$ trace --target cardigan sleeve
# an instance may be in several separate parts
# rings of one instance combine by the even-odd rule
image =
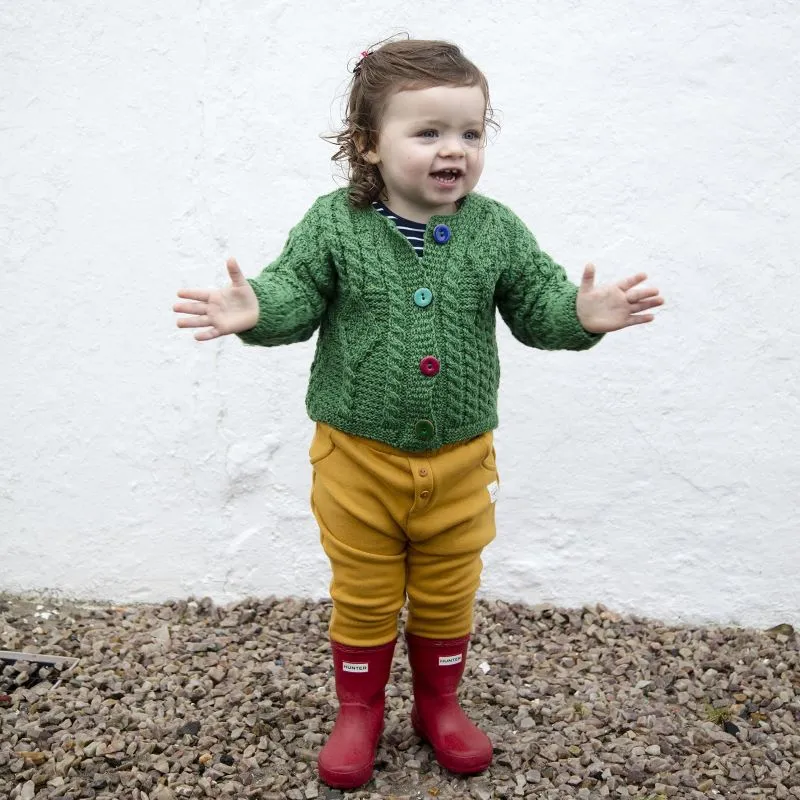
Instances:
[[[290,232],[283,250],[276,260],[267,266],[257,278],[247,279],[259,301],[259,318],[256,326],[237,335],[245,344],[270,346],[293,343],[308,340],[319,325],[328,303],[334,295],[336,287],[336,274],[332,255],[325,235],[319,199],[296,226]]]
[[[537,241],[521,220],[508,210],[509,217],[505,239],[508,247],[496,287],[495,300],[502,317],[515,337],[527,346],[548,350],[583,350],[594,346],[604,335],[587,332],[578,321],[576,306],[578,287],[570,282],[564,269],[539,248]]]

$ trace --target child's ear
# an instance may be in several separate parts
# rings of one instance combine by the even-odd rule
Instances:
[[[367,135],[361,132],[356,132],[354,135],[354,142],[358,152],[368,164],[376,165],[381,161],[376,151],[373,149],[371,144]]]

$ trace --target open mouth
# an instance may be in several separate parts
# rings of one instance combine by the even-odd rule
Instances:
[[[462,176],[463,172],[458,169],[444,169],[446,170],[441,170],[431,173],[432,177],[438,182],[444,184],[454,184],[458,178]]]

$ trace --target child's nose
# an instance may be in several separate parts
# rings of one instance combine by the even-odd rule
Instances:
[[[464,146],[460,136],[456,135],[444,136],[440,138],[440,154],[444,156],[464,155]]]

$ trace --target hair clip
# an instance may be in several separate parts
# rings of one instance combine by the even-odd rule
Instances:
[[[407,32],[395,34],[370,46],[370,49],[362,51],[360,59],[352,70],[354,76],[358,76],[360,74],[364,60],[376,50],[381,48],[384,45],[391,42],[401,40],[410,40],[410,36]]]
[[[361,57],[355,66],[352,71],[355,76],[359,75],[361,71],[363,62],[370,54],[370,51],[366,50],[361,52]]]

